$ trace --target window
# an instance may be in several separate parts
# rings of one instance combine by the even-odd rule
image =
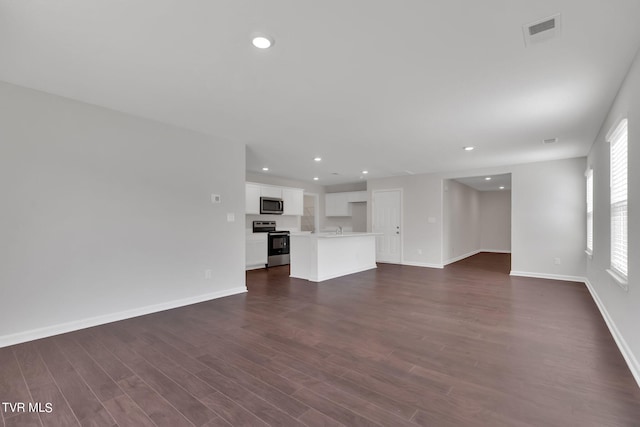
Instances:
[[[590,167],[586,173],[586,221],[587,231],[586,235],[587,239],[587,248],[586,246],[587,253],[591,255],[593,252],[593,169]]]
[[[628,257],[627,222],[628,216],[627,189],[628,171],[627,148],[627,119],[623,119],[618,125],[608,139],[611,144],[610,159],[610,182],[611,234],[611,274],[622,286],[626,287],[628,270]]]

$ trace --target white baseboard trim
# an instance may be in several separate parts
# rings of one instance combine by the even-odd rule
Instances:
[[[441,264],[436,264],[420,262],[408,261],[402,261],[402,265],[412,266],[430,268],[442,269],[445,267]]]
[[[462,255],[446,260],[444,263],[445,266],[450,264],[464,259],[477,254],[481,252],[481,250],[475,250],[477,251],[472,251]]]
[[[512,270],[510,273],[511,276],[527,277],[536,278],[556,280],[577,282],[584,283],[586,279],[585,277],[577,276],[561,275],[544,273],[530,272],[518,271]]]
[[[499,253],[506,254],[511,254],[511,251],[509,250],[488,249],[482,249],[479,252]]]
[[[211,300],[233,295],[247,292],[246,286],[242,286],[206,294],[167,302],[89,318],[59,324],[3,336],[0,336],[0,348],[74,331],[100,325],[158,312]]]
[[[585,279],[584,281],[607,326],[626,362],[639,387],[640,387],[640,364],[617,327],[598,295],[594,288],[588,279]]]

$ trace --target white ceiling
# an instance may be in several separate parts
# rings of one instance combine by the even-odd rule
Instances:
[[[640,0],[405,0],[401,2],[365,0],[214,0],[88,0],[0,0],[0,80],[115,109],[247,144],[247,169],[255,172],[268,165],[271,174],[308,181],[318,175],[323,185],[359,180],[363,169],[370,171],[368,177],[477,168],[586,155],[640,44]],[[557,13],[563,14],[561,36],[525,48],[521,26]],[[275,38],[275,46],[263,52],[252,47],[250,37],[260,31]],[[559,143],[544,145],[542,139],[558,137]],[[473,152],[461,151],[466,144],[477,147]],[[319,165],[312,161],[317,154],[325,159]]]

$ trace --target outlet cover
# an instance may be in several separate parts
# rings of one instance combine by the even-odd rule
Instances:
[[[233,213],[227,213],[227,222],[235,222],[235,214]]]
[[[554,264],[557,265],[561,265],[561,259],[556,257],[555,259],[554,257]]]
[[[212,279],[212,271],[211,269],[207,269],[206,271],[205,269],[205,279],[210,280],[208,279]]]

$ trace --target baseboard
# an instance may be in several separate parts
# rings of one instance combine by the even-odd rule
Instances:
[[[401,265],[431,268],[442,269],[445,267],[441,264],[435,264],[419,262],[409,261],[402,261]]]
[[[211,300],[233,295],[247,292],[246,286],[241,286],[217,292],[167,302],[114,313],[45,327],[26,331],[10,335],[0,336],[0,348],[74,331],[109,323],[158,312]]]
[[[498,253],[505,254],[511,254],[511,251],[509,250],[488,249],[482,249],[478,252]]]
[[[462,255],[446,260],[444,263],[445,266],[450,264],[464,259],[477,254],[481,252],[481,250],[475,250],[477,251],[472,251]]]
[[[588,279],[583,279],[606,324],[630,370],[640,388],[640,364],[628,345],[626,341],[619,331],[615,323],[602,302],[597,293]]]
[[[586,277],[576,276],[562,275],[543,273],[518,271],[512,270],[510,273],[511,276],[527,277],[536,278],[566,281],[585,283]]]

